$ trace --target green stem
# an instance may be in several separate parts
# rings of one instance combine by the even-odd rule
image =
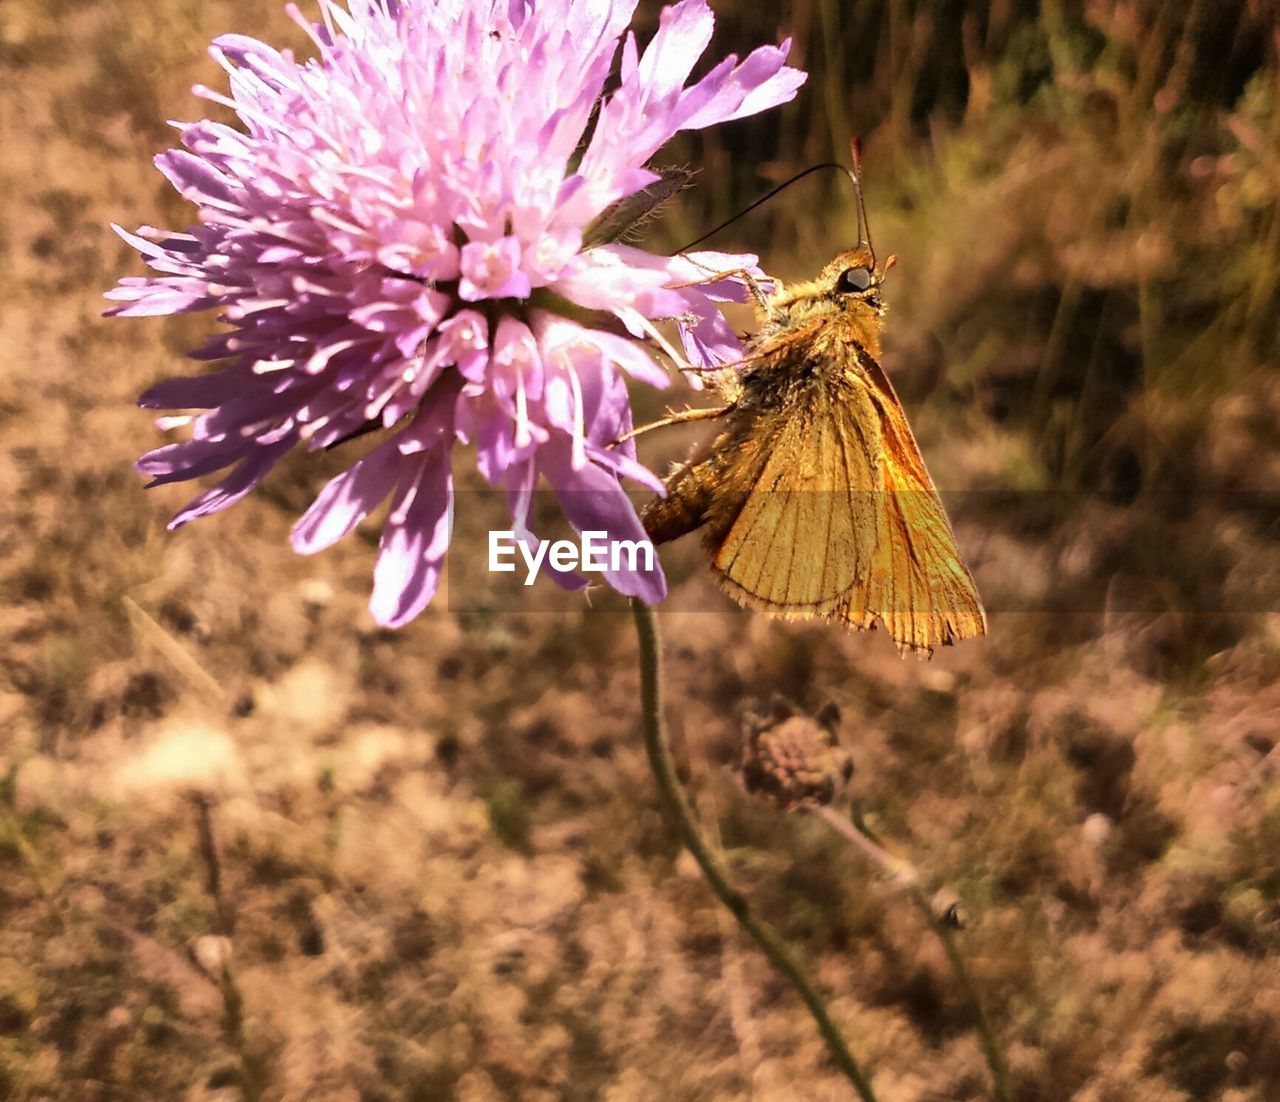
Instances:
[[[818,815],[830,826],[882,866],[897,885],[906,887],[911,898],[941,943],[957,981],[970,1005],[991,1076],[995,1102],[1010,1102],[1011,1095],[1007,1065],[991,1024],[960,953],[953,928],[935,910],[918,872],[912,864],[886,850],[864,825],[859,814],[855,814],[851,823],[829,806],[818,809]]]
[[[1011,1098],[1008,1069],[994,1031],[959,951],[954,930],[939,918],[917,887],[913,892],[913,896],[928,918],[931,926],[942,944],[957,980],[971,1006],[975,1019],[975,1023],[992,1077],[994,1095],[997,1102],[1008,1102]]]
[[[698,863],[709,885],[745,932],[749,934],[779,972],[789,980],[812,1014],[835,1062],[864,1102],[877,1102],[869,1082],[855,1060],[838,1026],[832,1019],[823,1000],[805,976],[795,956],[771,927],[753,915],[746,899],[730,882],[722,861],[701,835],[692,812],[680,786],[668,741],[661,703],[661,659],[655,615],[650,607],[636,599],[631,600],[639,640],[644,741],[649,761],[667,816],[686,847]]]

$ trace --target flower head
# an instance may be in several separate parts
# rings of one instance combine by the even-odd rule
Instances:
[[[508,493],[515,528],[527,540],[530,497],[542,478],[554,489],[571,524],[622,539],[644,538],[621,478],[662,489],[629,445],[609,446],[632,427],[626,377],[660,388],[668,377],[631,338],[652,334],[654,319],[678,318],[687,354],[709,363],[737,346],[715,303],[741,292],[733,283],[692,284],[699,274],[754,267],[755,257],[700,254],[671,259],[589,236],[606,211],[662,179],[645,164],[673,134],[748,115],[791,99],[804,74],[783,65],[788,44],[725,59],[692,85],[685,82],[710,38],[712,16],[705,0],[683,0],[662,12],[660,28],[642,53],[627,28],[636,0],[350,0],[348,9],[320,0],[323,25],[306,25],[318,55],[306,63],[242,35],[221,36],[210,50],[229,75],[230,97],[199,87],[197,92],[236,111],[242,130],[205,120],[181,125],[182,145],[155,160],[176,190],[199,207],[199,223],[184,233],[116,228],[157,273],[120,281],[111,313],[137,317],[217,308],[230,327],[192,355],[222,364],[211,374],[165,380],[141,396],[143,407],[205,411],[160,421],[165,428],[188,423],[191,437],[143,455],[138,465],[157,485],[232,469],[174,516],[171,528],[227,507],[248,493],[295,445],[324,449],[373,424],[393,431],[377,448],[327,485],[293,529],[294,549],[309,554],[331,545],[390,497],[370,606],[379,623],[398,627],[421,611],[435,593],[451,530],[453,444],[473,443],[481,475]],[[654,601],[666,592],[657,566],[605,575],[620,592]]]

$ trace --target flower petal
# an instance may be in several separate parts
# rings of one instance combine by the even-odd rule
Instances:
[[[168,526],[171,531],[179,528],[193,520],[224,510],[240,500],[261,481],[275,464],[297,441],[297,434],[295,430],[270,444],[258,444],[227,478],[211,489],[197,496],[172,518]]]
[[[452,484],[447,449],[438,449],[424,454],[412,480],[402,483],[383,533],[374,574],[374,585],[369,607],[376,622],[385,627],[400,627],[414,618],[427,606],[437,590],[442,562],[450,541],[452,522]]]
[[[291,544],[298,554],[313,554],[330,546],[348,533],[386,498],[396,483],[405,461],[397,446],[398,440],[394,437],[327,484],[291,530]]]
[[[615,546],[620,542],[632,543],[638,550],[635,557],[620,556],[616,568],[612,564],[603,575],[613,588],[624,595],[636,597],[648,603],[655,603],[666,597],[666,583],[656,551],[645,532],[633,505],[614,475],[591,463],[574,470],[567,447],[547,453],[544,470],[555,491],[565,515],[577,532],[604,532]],[[645,546],[652,561],[650,567],[645,564]]]

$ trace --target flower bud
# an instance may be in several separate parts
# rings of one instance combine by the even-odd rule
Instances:
[[[232,943],[228,938],[220,936],[204,935],[194,939],[190,947],[192,957],[201,969],[213,979],[219,978],[230,963],[232,955]]]
[[[968,925],[967,916],[959,897],[954,891],[948,888],[942,888],[930,899],[930,910],[935,920],[944,927],[953,930],[962,930]]]

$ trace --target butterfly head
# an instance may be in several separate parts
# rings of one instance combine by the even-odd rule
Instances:
[[[839,255],[825,267],[818,281],[834,304],[841,310],[861,315],[868,313],[881,318],[885,311],[881,290],[884,274],[896,261],[896,257],[890,257],[883,268],[877,268],[875,258],[869,246],[860,245]]]
[[[853,247],[841,253],[825,266],[816,279],[781,287],[770,297],[760,336],[766,342],[781,333],[818,322],[838,326],[836,332],[847,332],[855,342],[877,355],[886,307],[880,292],[884,276],[896,264],[896,256],[889,256],[882,265],[878,263],[871,241],[860,182],[860,147],[855,138],[853,149],[854,170],[846,170],[855,191],[857,218],[857,239]]]
[[[856,138],[852,144],[853,168],[849,173],[856,199],[858,240],[854,247],[839,255],[827,265],[818,281],[826,286],[830,295],[847,309],[861,314],[869,310],[877,317],[882,317],[885,309],[880,290],[885,275],[896,263],[897,257],[891,254],[882,266],[878,267],[870,236],[860,179],[861,167],[861,143]]]

